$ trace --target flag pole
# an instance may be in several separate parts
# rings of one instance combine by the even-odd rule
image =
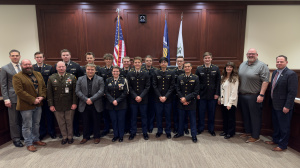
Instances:
[[[117,25],[118,23],[118,53],[117,62],[117,66],[119,66],[119,52],[120,51],[119,40],[120,39],[119,32],[120,28],[119,25],[120,27],[119,22],[119,11],[120,11],[118,7],[116,10],[116,11],[118,14],[117,21],[118,21]]]
[[[181,15],[181,20],[183,20],[183,11]]]

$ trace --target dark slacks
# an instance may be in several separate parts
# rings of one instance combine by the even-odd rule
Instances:
[[[124,136],[125,124],[125,119],[126,109],[122,109],[124,110],[109,110],[109,112],[112,124],[113,129],[114,137],[118,137],[122,138]]]
[[[14,141],[20,141],[21,136],[22,122],[22,118],[20,113],[21,112],[16,110],[16,103],[11,103],[11,108],[8,108],[8,112],[9,120],[10,131],[11,139]]]
[[[190,116],[189,117],[190,122],[191,134],[192,136],[196,136],[197,135],[196,118],[196,110],[184,110],[178,109],[179,117],[179,125],[178,134],[183,135],[184,133],[184,126],[186,115]]]
[[[130,105],[128,101],[127,103],[127,107],[129,108],[126,109],[125,120],[125,131],[128,132],[130,131],[131,123],[131,116],[130,107],[129,109]]]
[[[173,115],[174,130],[178,131],[179,123],[179,118],[178,107],[178,103],[180,103],[180,102],[177,95],[175,93],[172,101],[173,114],[172,117]],[[185,124],[184,125],[184,129],[188,129],[188,118],[186,114]]]
[[[151,105],[147,106],[147,118],[148,124],[147,122],[148,130],[153,130],[154,125],[155,113],[154,99],[155,95],[150,93],[148,95],[148,104],[149,104]]]
[[[258,139],[260,134],[262,119],[262,103],[257,103],[257,96],[259,95],[253,94],[239,94],[239,107],[241,108],[244,125],[245,131],[245,133],[250,134],[253,138]]]
[[[145,135],[147,132],[147,104],[130,104],[131,118],[131,134],[136,134],[137,130],[137,117],[138,111],[140,111],[142,123],[142,131]]]
[[[290,135],[290,126],[293,110],[290,110],[286,115],[282,110],[278,110],[272,109],[272,119],[274,132],[273,135],[273,142],[277,143],[280,148],[283,149],[287,149],[287,147]]]
[[[55,117],[53,113],[54,112],[51,112],[46,99],[43,100],[42,112],[42,116],[41,116],[39,132],[41,136],[45,136],[47,133],[48,131],[48,134],[53,135],[56,133],[55,130],[54,125],[54,121]]]
[[[222,104],[221,106],[223,118],[223,132],[232,136],[235,135],[236,120],[235,115],[236,111],[236,107],[232,105],[230,110],[227,109],[227,106],[225,106]]]
[[[211,100],[204,99],[200,99],[199,102],[199,108],[198,129],[199,131],[203,131],[205,127],[205,116],[206,110],[208,113],[208,123],[207,125],[208,131],[214,131],[215,114],[217,99],[209,99]]]
[[[83,123],[83,138],[85,139],[89,139],[91,134],[91,123],[93,126],[93,130],[94,138],[100,138],[100,123],[101,113],[96,111],[94,105],[86,105],[85,109],[82,113]]]
[[[163,132],[163,128],[162,123],[163,115],[165,114],[166,125],[165,132],[166,133],[171,133],[171,117],[172,103],[165,103],[157,102],[155,103],[156,111],[156,119],[158,131],[156,132],[161,133]]]
[[[103,132],[109,132],[110,128],[111,119],[110,118],[109,112],[106,108],[106,106],[105,108],[106,102],[108,100],[104,99],[103,98],[103,103],[104,109],[102,113],[103,113],[104,128]]]

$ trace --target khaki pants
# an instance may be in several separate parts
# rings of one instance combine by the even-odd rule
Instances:
[[[67,139],[65,138],[72,139],[73,137],[73,120],[75,111],[73,110],[69,110],[67,111],[55,111],[54,114],[56,118],[62,135],[63,139]]]

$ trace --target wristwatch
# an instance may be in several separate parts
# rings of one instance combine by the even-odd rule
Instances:
[[[259,94],[259,96],[264,97],[266,95],[262,94]]]

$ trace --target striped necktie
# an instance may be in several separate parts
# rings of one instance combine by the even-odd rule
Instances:
[[[277,74],[276,72],[275,76],[273,80],[271,92],[271,98],[273,98],[273,91],[276,84],[279,73],[279,71],[277,71]]]

